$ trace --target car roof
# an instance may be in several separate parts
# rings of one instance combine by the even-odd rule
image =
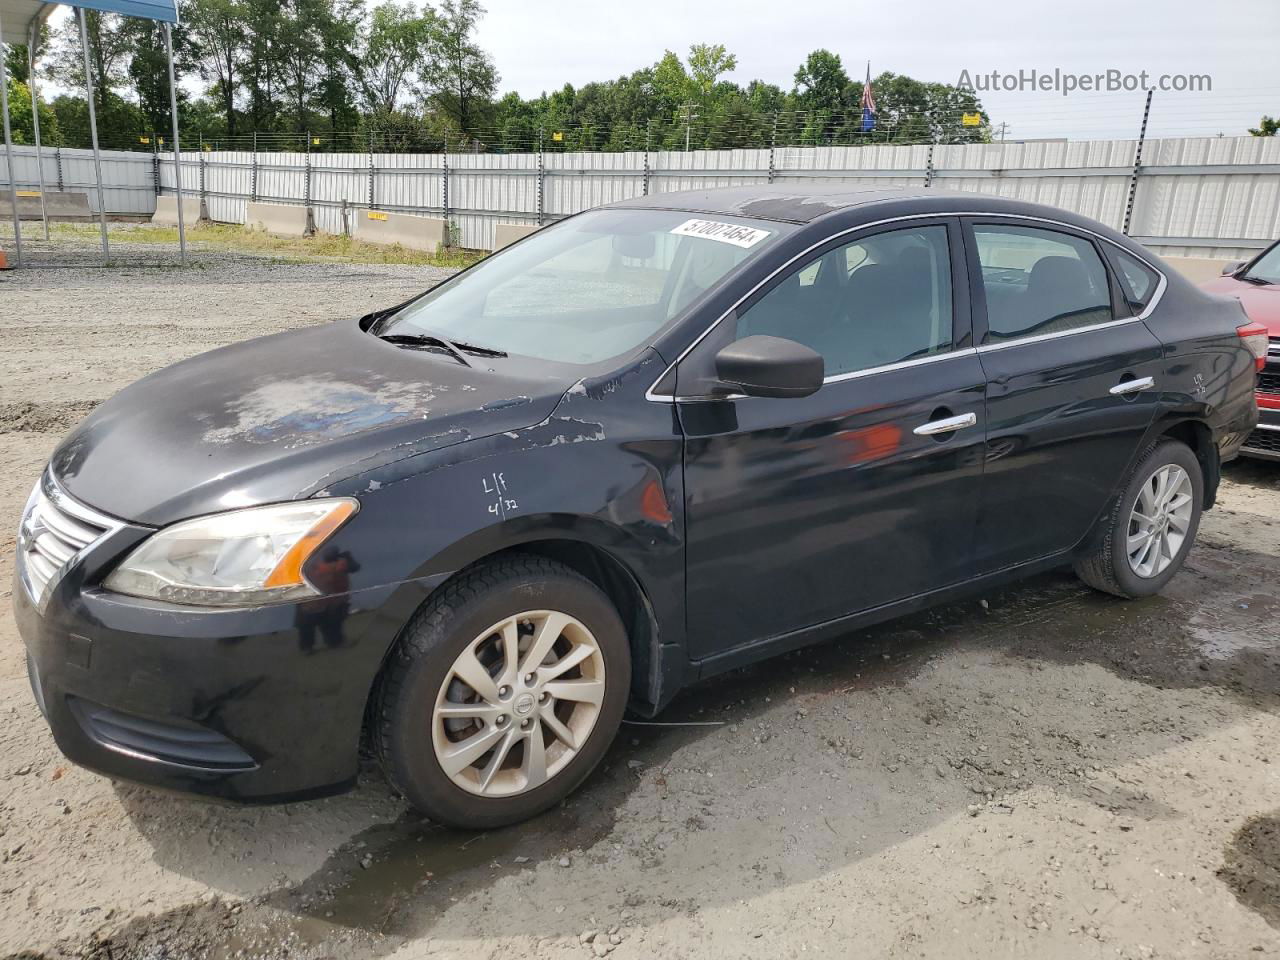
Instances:
[[[612,208],[657,209],[716,215],[728,215],[806,224],[828,215],[859,207],[876,207],[879,214],[885,205],[898,204],[912,207],[915,213],[922,206],[925,213],[936,201],[936,211],[941,214],[962,209],[974,212],[1043,214],[1051,208],[973,193],[938,189],[930,187],[873,187],[836,183],[814,184],[763,184],[657,193],[609,204]]]

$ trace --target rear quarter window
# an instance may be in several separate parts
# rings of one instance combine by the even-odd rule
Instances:
[[[1120,283],[1121,288],[1130,307],[1134,313],[1141,313],[1151,301],[1159,284],[1159,274],[1136,257],[1123,250],[1113,248],[1108,252]]]

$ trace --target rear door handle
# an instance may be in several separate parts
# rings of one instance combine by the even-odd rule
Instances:
[[[970,412],[958,415],[931,421],[914,428],[913,433],[920,436],[931,436],[951,432],[976,425],[978,420],[975,412]]]
[[[1115,395],[1125,395],[1149,389],[1154,386],[1154,378],[1150,376],[1123,381],[1109,389],[1110,394]]]

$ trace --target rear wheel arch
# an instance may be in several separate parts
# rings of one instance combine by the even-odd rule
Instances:
[[[1203,509],[1208,510],[1215,504],[1220,476],[1220,460],[1211,429],[1203,422],[1193,419],[1183,419],[1157,424],[1156,438],[1167,438],[1177,440],[1191,449],[1201,467],[1204,484]]]

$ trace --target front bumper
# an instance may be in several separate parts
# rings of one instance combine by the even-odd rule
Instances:
[[[1242,455],[1265,459],[1280,460],[1280,398],[1260,397],[1258,425],[1246,440],[1241,450]],[[1276,406],[1267,406],[1262,404],[1270,402]]]
[[[383,658],[404,620],[390,612],[390,587],[326,599],[318,610],[315,601],[233,610],[199,610],[109,594],[96,586],[104,569],[147,533],[125,525],[73,562],[51,592],[42,612],[37,610],[18,574],[13,589],[14,616],[26,647],[34,694],[60,749],[71,761],[115,778],[232,800],[276,801],[337,792],[354,783],[365,704]]]

